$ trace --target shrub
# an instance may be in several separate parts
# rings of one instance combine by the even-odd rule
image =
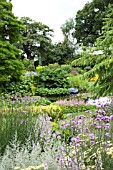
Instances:
[[[21,145],[16,135],[15,136],[11,141],[9,146],[8,144],[7,147],[3,155],[3,156],[0,157],[0,169],[3,170],[29,170],[27,169],[32,170],[44,170],[45,168],[51,170],[61,170],[60,166],[58,165],[56,160],[55,157],[55,153],[54,149],[50,149],[52,148],[48,145],[48,149],[43,152],[41,152],[41,147],[39,143],[33,143],[33,141],[31,146],[31,140],[29,137],[26,141],[26,143],[25,145]]]
[[[68,82],[66,78],[67,77],[67,73],[70,73],[67,71],[70,71],[70,69],[66,70],[64,69],[65,67],[64,68],[57,64],[52,64],[48,65],[47,67],[45,67],[39,71],[37,72],[37,76],[35,77],[34,78],[35,83],[37,87],[50,88],[64,88],[68,87]]]
[[[45,88],[37,88],[35,91],[35,95],[46,96],[53,96],[64,95],[69,94],[69,90],[65,88],[49,88],[51,89]]]
[[[74,87],[79,88],[77,89],[81,92],[89,92],[91,88],[93,85],[93,83],[88,81],[89,80],[85,79],[84,78],[82,75],[78,74],[79,75],[74,75],[68,76],[67,80],[68,80],[70,88],[71,87],[72,87],[76,88]]]
[[[32,93],[32,87],[31,89],[33,82],[33,77],[32,76],[28,77],[23,76],[19,82],[13,82],[9,84],[5,84],[4,89],[3,91],[2,89],[2,93],[6,93],[4,94],[8,93],[8,95],[13,95],[24,96]]]

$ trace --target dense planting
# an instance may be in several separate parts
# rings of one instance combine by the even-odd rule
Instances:
[[[12,12],[12,1],[0,0],[0,88],[0,170],[88,170],[113,170],[113,97],[113,73],[112,68],[113,58],[112,60],[113,52],[112,48],[113,46],[113,6],[111,0],[106,0],[102,2],[98,0],[94,0],[90,3],[87,3],[83,9],[77,13],[76,22],[72,19],[66,22],[61,28],[64,37],[64,41],[54,44],[52,42],[52,36],[53,30],[40,22],[35,21],[27,17],[23,17],[19,20]],[[103,95],[107,95],[106,101],[100,100]],[[79,44],[75,44],[74,37],[76,37]],[[83,43],[86,47],[81,46]],[[96,33],[94,36],[92,33]],[[85,32],[85,34],[80,34]]]
[[[97,167],[100,169],[102,168],[106,169],[107,168],[111,169],[113,164],[113,141],[112,137],[113,133],[113,126],[112,103],[109,105],[103,105],[101,102],[98,106],[88,105],[85,104],[84,100],[75,100],[74,98],[70,100],[60,100],[52,104],[52,103],[40,97],[36,99],[27,97],[23,98],[19,98],[16,96],[11,99],[2,99],[0,106],[0,136],[2,137],[0,141],[0,149],[1,155],[0,168],[4,170],[12,168],[13,169],[18,167],[26,169],[29,167],[29,169],[62,169],[76,169],[78,168],[82,170],[89,168],[89,169],[93,169]]]

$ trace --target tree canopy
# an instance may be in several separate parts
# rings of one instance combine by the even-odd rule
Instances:
[[[111,93],[113,94],[113,72],[113,5],[111,4],[110,3],[106,9],[106,14],[104,19],[102,20],[104,21],[103,23],[102,32],[100,37],[96,39],[95,46],[96,47],[86,47],[86,52],[82,54],[81,58],[78,59],[72,62],[72,65],[75,66],[83,66],[81,67],[89,66],[93,66],[90,71],[87,72],[83,75],[87,77],[90,77],[94,75],[94,74],[98,74],[99,76],[99,78],[95,85],[95,94],[100,95],[107,95]],[[101,49],[102,53],[101,55],[95,55],[94,52],[97,51],[97,53],[99,49],[100,51]],[[83,55],[84,54],[86,55]]]
[[[24,28],[21,22],[16,18],[12,12],[12,6],[11,2],[7,2],[6,0],[1,0],[0,3],[0,81],[1,85],[8,83],[6,82],[14,81],[18,81],[22,73],[23,67],[23,65],[20,59],[20,55],[21,51],[16,48],[14,44],[20,41],[21,39],[21,37],[20,30],[24,29]]]
[[[37,22],[33,20],[28,17],[22,17],[21,20],[22,21],[24,26],[25,26],[25,30],[22,30],[21,32],[22,38],[22,42],[19,44],[16,45],[23,51],[23,55],[25,55],[26,53],[27,58],[31,60],[32,58],[33,60],[36,55],[37,57],[41,56],[42,60],[47,60],[47,54],[51,45],[52,40],[51,39],[53,32],[52,28],[51,30],[47,25],[40,23],[42,22]]]
[[[105,18],[106,12],[106,8],[110,2],[110,4],[113,4],[113,1],[111,0],[93,0],[92,2],[85,4],[85,5],[82,10],[79,10],[75,18],[75,33],[72,35],[77,39],[77,43],[81,44],[79,45],[89,46],[93,46],[96,40],[102,33],[103,22],[103,18]]]

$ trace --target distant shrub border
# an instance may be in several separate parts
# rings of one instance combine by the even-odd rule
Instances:
[[[69,94],[69,90],[66,88],[49,88],[51,89],[45,88],[37,88],[35,92],[35,95],[46,96],[60,95],[64,95]]]

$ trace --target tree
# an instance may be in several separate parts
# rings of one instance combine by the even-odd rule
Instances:
[[[69,63],[69,60],[70,62],[73,58],[74,60],[74,48],[68,45],[67,41],[62,41],[64,42],[59,42],[52,45],[52,47],[48,56],[48,59],[49,63],[57,63],[62,64]]]
[[[23,51],[23,55],[26,55],[29,60],[34,59],[35,56],[39,57],[39,55],[44,63],[46,59],[47,61],[47,55],[49,51],[49,49],[51,45],[52,40],[51,39],[53,31],[53,30],[48,27],[48,26],[41,23],[42,22],[37,22],[33,20],[28,17],[22,17],[21,20],[23,23],[25,27],[25,30],[21,31],[22,37],[22,43],[16,45]]]
[[[95,47],[96,45],[98,50],[102,50],[105,55],[107,56],[111,54],[113,54],[113,5],[109,4],[107,10],[106,8],[107,13],[105,18],[103,20],[102,35],[98,38],[97,39],[95,43]]]
[[[81,56],[81,58],[72,62],[72,65],[78,65],[76,64],[83,65],[84,67],[84,63],[89,65],[93,63],[94,64],[92,69],[83,75],[85,76],[92,77],[95,73],[99,75],[99,79],[98,80],[95,84],[95,94],[100,95],[98,96],[107,95],[113,94],[113,5],[109,5],[106,9],[106,15],[104,19],[101,36],[98,38],[97,39],[95,43],[95,47],[89,48],[90,49],[90,53],[96,51],[100,50],[104,53],[103,54],[94,56],[94,52],[92,56],[91,57],[91,53],[89,56],[89,52],[87,47],[87,53],[83,59]]]
[[[102,34],[103,18],[105,17],[106,13],[106,8],[110,2],[110,4],[113,4],[113,1],[111,0],[93,0],[92,2],[85,4],[85,5],[82,10],[79,10],[75,18],[75,33],[72,35],[77,39],[77,43],[81,44],[79,45],[90,46],[94,46],[94,43],[98,37]]]
[[[54,44],[53,51],[52,49],[52,53],[54,57],[54,59],[53,57],[54,62],[58,62],[59,64],[63,64],[67,62],[67,60],[72,60],[74,58],[75,50],[76,46],[75,45],[74,39],[72,35],[73,33],[74,23],[73,19],[71,19],[67,20],[61,27],[61,30],[64,36],[64,40],[61,42]]]
[[[17,49],[14,45],[17,42],[21,40],[21,37],[20,30],[24,28],[21,22],[13,15],[12,10],[12,3],[5,0],[1,0],[0,3],[0,82],[1,86],[6,84],[8,82],[14,81],[18,81],[22,73],[23,67],[23,65],[20,59],[21,56],[20,55],[21,51]]]
[[[24,27],[21,21],[19,21],[17,17],[16,18],[12,12],[12,6],[11,2],[7,2],[6,0],[0,0],[0,40],[3,41],[7,41],[11,44],[15,44],[16,42],[21,41],[21,36],[20,31],[24,29]]]
[[[102,35],[98,38],[97,39],[95,44],[97,48],[97,50],[99,49],[103,51],[103,55],[105,55],[105,60],[102,60],[101,63],[100,63],[94,67],[93,72],[97,72],[99,75],[99,79],[98,83],[100,88],[99,87],[98,93],[102,95],[103,93],[104,95],[112,93],[113,95],[113,4],[109,4],[108,7],[107,9],[106,7],[106,15],[104,19],[102,30]]]
[[[62,23],[61,30],[64,36],[64,41],[66,39],[72,43],[74,44],[74,40],[73,35],[75,24],[74,20],[71,18],[69,20],[65,20],[67,21],[63,24]]]

